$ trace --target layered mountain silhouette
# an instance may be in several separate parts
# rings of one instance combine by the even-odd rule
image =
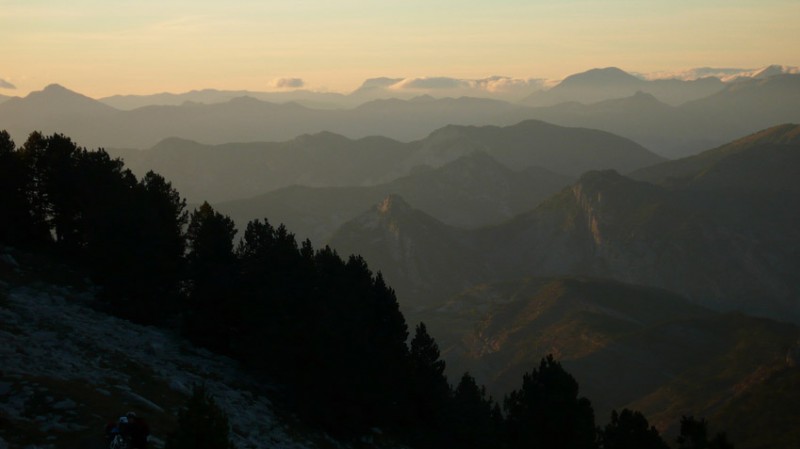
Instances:
[[[373,184],[388,176],[395,166],[408,157],[412,150],[407,144],[381,137],[372,137],[352,140],[336,134],[324,132],[312,135],[303,135],[285,142],[238,143],[221,145],[207,145],[183,139],[166,139],[148,150],[109,150],[112,155],[123,158],[128,168],[140,175],[152,169],[170,179],[191,202],[211,201],[215,202],[253,196],[294,184],[313,186],[339,186]]]
[[[394,194],[400,195],[429,215],[449,225],[470,228],[500,223],[531,208],[572,182],[574,178],[536,167],[513,171],[483,152],[476,152],[459,158],[438,168],[421,167],[409,174],[394,181],[370,186],[346,187],[325,187],[289,186],[255,197],[214,204],[215,208],[233,218],[241,226],[253,219],[267,217],[273,222],[285,224],[302,239],[309,238],[315,243],[324,243],[344,223],[356,217],[387,196]]]
[[[32,130],[65,133],[88,147],[147,148],[166,138],[176,137],[210,144],[290,139],[302,134],[330,131],[356,138],[377,135],[403,140],[420,139],[437,128],[450,124],[478,125],[489,124],[503,124],[496,117],[524,107],[505,102],[487,99],[459,98],[404,100],[375,100],[351,109],[321,109],[305,107],[295,102],[273,103],[245,96],[214,104],[186,103],[179,105],[150,105],[127,111],[119,110],[53,84],[41,92],[34,92],[23,98],[17,98],[0,104],[0,121],[16,140],[23,141]]]
[[[268,102],[279,103],[295,102],[307,107],[325,109],[336,108],[350,104],[354,105],[359,103],[358,99],[352,99],[343,94],[328,92],[317,92],[305,90],[299,90],[268,92],[263,92],[243,90],[231,90],[201,89],[178,94],[172,93],[162,93],[147,95],[115,95],[97,99],[101,102],[120,110],[131,110],[148,106],[164,105],[177,106],[194,103],[210,104],[227,102],[235,98],[249,97]]]
[[[109,132],[115,127],[119,111],[102,103],[56,84],[52,84],[40,91],[32,92],[24,98],[14,97],[0,104],[0,122],[5,130],[9,132],[16,141],[23,142],[30,132],[38,130],[47,133],[59,132],[67,134],[77,141],[87,141],[95,146],[106,146],[97,137]]]
[[[550,89],[548,93],[592,85],[592,79],[600,78],[598,98],[591,89],[580,100],[543,107],[533,107],[485,98],[436,98],[425,96],[408,99],[381,99],[342,108],[308,103],[286,102],[281,98],[264,101],[248,96],[231,98],[222,102],[206,104],[186,100],[178,105],[151,105],[123,111],[89,98],[54,85],[23,98],[14,98],[0,104],[0,121],[16,141],[23,141],[31,131],[60,132],[70,136],[88,147],[121,148],[149,148],[164,139],[174,137],[210,144],[288,140],[300,135],[328,131],[354,138],[377,135],[405,141],[421,139],[433,131],[447,125],[510,125],[528,119],[538,119],[561,125],[600,129],[630,138],[663,156],[676,157],[690,155],[776,123],[800,122],[799,111],[793,106],[800,94],[800,74],[783,74],[760,78],[746,78],[720,86],[718,92],[673,106],[679,94],[663,94],[652,86],[688,83],[674,80],[644,81],[615,69],[598,69],[564,81],[564,87]],[[194,95],[200,100],[218,93],[202,91]],[[613,86],[621,83],[632,87],[619,92]],[[696,80],[697,86],[710,81]]]
[[[629,97],[605,100],[593,104],[565,103],[523,111],[523,116],[518,115],[508,120],[534,118],[565,126],[578,126],[604,130],[630,138],[658,153],[672,158],[688,156],[778,123],[800,122],[800,109],[793,106],[800,98],[800,74],[784,74],[763,79],[747,78],[727,84],[717,93],[675,106],[668,105],[643,89],[636,90]]]
[[[577,183],[552,197],[533,210],[500,225],[468,233],[465,245],[448,244],[446,249],[432,248],[425,257],[437,257],[436,252],[447,251],[456,262],[464,260],[464,270],[449,265],[448,272],[466,274],[448,287],[442,283],[435,291],[456,294],[465,283],[518,278],[527,276],[586,275],[663,288],[683,295],[697,303],[723,310],[733,309],[800,322],[800,284],[795,274],[800,267],[800,235],[795,228],[800,219],[797,209],[788,205],[799,203],[796,190],[771,190],[769,185],[792,183],[775,181],[769,172],[757,174],[747,170],[747,152],[737,152],[720,161],[726,169],[714,176],[715,191],[700,187],[708,185],[697,181],[686,186],[661,186],[628,178],[613,171],[594,171],[583,175]],[[348,225],[347,240],[335,235],[330,244],[355,252],[375,254],[370,263],[383,270],[398,262],[383,256],[389,249],[379,249],[390,242],[374,238],[359,238],[356,221]],[[785,160],[798,152],[797,145],[770,147],[769,142],[788,132],[784,126],[760,133],[764,145],[753,143],[750,151],[758,152],[767,146],[775,153],[771,158]],[[386,277],[402,293],[416,290],[414,278],[404,277],[401,268]],[[480,253],[483,266],[478,275],[469,277],[474,251]],[[745,193],[733,187],[744,181],[743,176],[751,183],[761,180],[762,189],[754,188]],[[412,227],[399,229],[411,245],[425,252],[426,246],[412,244],[417,231]],[[410,304],[422,304],[438,300],[433,296],[416,296],[400,299]],[[712,172],[707,170],[701,180],[711,180]],[[440,279],[452,279],[449,274]]]
[[[122,157],[130,168],[138,175],[152,169],[170,179],[191,202],[212,201],[216,202],[249,197],[292,185],[327,187],[359,186],[381,184],[405,176],[425,166],[438,167],[477,152],[483,152],[507,167],[516,170],[538,167],[560,174],[575,176],[589,169],[608,168],[629,171],[657,163],[664,160],[630,140],[601,131],[560,127],[536,121],[528,121],[507,127],[474,127],[450,126],[440,129],[422,140],[406,143],[375,137],[354,140],[330,133],[306,135],[284,142],[237,144],[210,146],[180,139],[167,139],[149,150],[109,150],[113,155]],[[537,200],[535,193],[531,199],[531,208]],[[399,188],[403,192],[408,192],[411,186]]]
[[[410,99],[422,93],[451,97],[472,96],[523,102],[535,107],[573,101],[586,103],[630,95],[639,90],[650,93],[668,104],[675,105],[706,96],[718,91],[728,82],[749,78],[761,79],[782,74],[798,73],[798,67],[773,65],[757,69],[734,69],[700,68],[672,74],[657,74],[653,76],[632,75],[615,67],[593,69],[569,76],[548,89],[546,79],[516,79],[500,76],[469,80],[445,77],[428,77],[418,78],[384,77],[367,79],[351,93],[322,92],[302,89],[266,91],[202,89],[179,93],[161,93],[145,95],[116,95],[100,98],[101,102],[118,109],[127,110],[156,105],[181,105],[185,103],[219,103],[245,96],[276,103],[296,102],[308,107],[325,109],[354,107],[367,101],[390,98]]]
[[[657,184],[709,189],[715,186],[719,188],[739,189],[743,191],[769,189],[776,191],[797,189],[798,152],[791,149],[800,146],[800,127],[792,124],[785,124],[766,129],[697,155],[677,160],[669,161],[635,171],[629,175],[633,178]],[[768,175],[767,180],[757,175]],[[742,171],[752,173],[752,177]],[[735,173],[730,170],[741,170]]]
[[[525,79],[518,79],[502,76],[493,76],[481,79],[465,79],[446,77],[427,77],[417,78],[383,77],[367,79],[351,93],[341,93],[296,89],[273,91],[229,90],[205,89],[179,93],[163,93],[144,95],[115,95],[98,99],[99,101],[121,110],[130,110],[146,106],[161,105],[181,105],[188,102],[209,104],[225,102],[235,98],[245,96],[276,103],[296,102],[308,107],[324,109],[351,108],[373,100],[395,98],[407,100],[423,95],[434,95],[438,97],[459,97],[466,96],[504,100],[514,102],[543,86],[543,80]]]

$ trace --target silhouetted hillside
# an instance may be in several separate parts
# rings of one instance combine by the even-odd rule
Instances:
[[[544,354],[555,353],[580,382],[582,391],[592,398],[597,416],[607,416],[612,408],[630,407],[644,411],[661,430],[674,435],[680,415],[692,413],[707,416],[734,435],[738,447],[759,447],[760,423],[735,417],[747,400],[747,414],[786,415],[783,428],[790,430],[789,420],[799,418],[793,403],[799,394],[795,391],[780,397],[767,393],[777,384],[789,385],[800,380],[800,372],[787,355],[796,353],[800,330],[795,326],[734,314],[720,314],[691,304],[681,297],[666,291],[595,279],[561,277],[547,279],[535,278],[476,286],[434,307],[410,314],[426,320],[439,337],[449,368],[454,372],[469,370],[496,395],[510,390],[521,373]],[[790,431],[790,435],[775,436],[775,440],[797,441],[798,435]],[[761,401],[768,396],[775,402]]]
[[[408,141],[421,138],[438,128],[450,124],[478,125],[503,124],[496,117],[524,107],[496,100],[465,98],[432,99],[428,101],[400,100],[376,100],[352,109],[318,109],[303,106],[295,102],[275,103],[244,96],[210,104],[187,102],[176,105],[152,105],[124,111],[114,109],[100,102],[59,87],[32,93],[25,97],[0,104],[0,121],[13,137],[21,141],[32,131],[59,132],[78,137],[88,147],[147,148],[166,138],[175,137],[211,144],[291,139],[302,134],[330,131],[356,138],[377,135]]]
[[[670,109],[658,104],[642,105],[642,99],[615,105],[567,103],[544,107],[532,107],[484,98],[436,98],[425,96],[407,99],[386,99],[374,100],[349,109],[304,106],[295,102],[269,102],[246,96],[211,104],[185,102],[178,105],[153,105],[125,111],[113,109],[102,103],[85,97],[80,102],[74,101],[79,94],[57,95],[52,92],[34,92],[23,98],[10,100],[0,104],[0,120],[16,140],[22,140],[32,131],[61,132],[74,136],[88,147],[147,148],[166,138],[175,137],[211,144],[232,142],[277,141],[291,139],[302,134],[328,131],[354,138],[376,135],[407,141],[419,139],[446,125],[510,125],[528,119],[538,119],[561,125],[600,129],[630,138],[660,154],[671,157],[689,155],[776,123],[800,121],[797,110],[793,105],[800,94],[799,74],[781,74],[762,79],[750,78],[728,84],[720,91]],[[661,95],[653,86],[665,86],[663,92],[671,92],[673,83],[682,87],[678,91],[688,92],[697,87],[699,93],[708,81],[639,81],[642,85],[608,97],[614,89],[599,88],[603,95],[598,101],[632,96],[641,90],[663,101],[678,98],[678,94]],[[621,77],[630,81],[630,74]],[[695,86],[684,91],[683,86]],[[544,93],[559,91],[555,88]]]
[[[466,234],[464,247],[452,244],[436,249],[454,261],[448,272],[471,272],[466,266],[478,249],[483,266],[473,281],[512,279],[526,276],[587,275],[664,288],[685,296],[694,302],[718,309],[743,311],[796,322],[800,319],[800,306],[797,302],[800,285],[795,274],[800,267],[800,235],[795,227],[800,218],[796,208],[787,206],[798,202],[793,164],[796,145],[770,146],[769,158],[743,159],[744,152],[735,153],[717,163],[717,169],[706,171],[683,188],[668,188],[630,179],[611,171],[588,172],[575,184],[550,198],[531,211],[502,224]],[[377,237],[359,238],[355,234],[347,251],[379,253],[387,241]],[[400,268],[388,269],[386,260],[378,258],[376,262],[393,284],[408,285],[416,282]],[[448,276],[438,277],[433,273],[431,279],[440,279],[438,289],[455,295],[463,286],[465,279],[447,285]],[[413,247],[420,247],[412,240],[417,233],[410,221],[400,228]],[[787,162],[783,178],[774,177],[770,170]],[[414,302],[437,301],[434,295],[413,297]],[[401,304],[410,301],[401,294]],[[738,185],[748,185],[745,193]],[[761,174],[759,167],[769,169]]]
[[[464,289],[481,277],[483,263],[479,252],[473,250],[467,233],[448,226],[413,208],[400,197],[393,195],[386,198],[367,212],[344,224],[330,239],[330,245],[343,254],[360,254],[386,277],[401,298],[403,307],[414,306],[427,298],[447,296],[453,288]]]
[[[482,150],[507,166],[516,169],[533,166],[540,166],[558,173],[576,176],[590,169],[613,168],[624,172],[629,171],[630,167],[651,165],[662,159],[639,145],[627,139],[601,131],[590,129],[563,127],[528,119],[515,125],[503,127],[485,126],[479,127],[447,126],[434,132],[421,142],[420,148],[408,165],[430,164],[437,165],[476,150]]]
[[[404,143],[381,137],[370,137],[354,140],[328,132],[301,136],[285,142],[239,143],[210,146],[180,139],[167,139],[149,150],[111,150],[112,154],[122,157],[136,174],[154,170],[167,175],[191,202],[229,200],[250,197],[293,184],[311,186],[358,186],[382,184],[410,174],[421,166],[438,167],[475,152],[483,152],[514,170],[530,167],[540,167],[557,173],[575,176],[588,169],[609,168],[628,171],[654,164],[664,160],[629,140],[604,132],[586,129],[566,128],[535,121],[526,121],[513,126],[503,127],[484,126],[478,127],[446,126],[419,141]],[[477,191],[477,185],[469,190]]]
[[[718,170],[725,170],[725,166],[731,164],[742,166],[754,161],[748,161],[763,152],[781,151],[780,146],[797,147],[800,143],[800,125],[786,124],[765,129],[716,148],[690,157],[665,162],[634,171],[629,175],[633,178],[658,184],[681,185],[692,183],[695,178],[701,178]],[[762,166],[753,168],[752,172],[760,177],[762,182],[779,174],[782,163],[765,157],[761,164],[770,164],[770,167]],[[720,163],[737,153],[748,153],[752,155],[739,156],[749,160],[737,162],[736,158]],[[739,181],[742,174],[731,173],[724,176],[728,179]],[[783,152],[789,157],[798,152],[786,147]],[[798,164],[786,163],[784,169],[791,169]],[[784,174],[780,179],[787,179]]]
[[[388,183],[362,187],[319,187],[291,186],[250,198],[215,204],[217,208],[229,215],[239,224],[260,217],[267,216],[290,227],[302,238],[308,237],[314,242],[326,242],[339,226],[356,217],[387,196],[397,194],[408,200],[413,206],[450,225],[470,228],[499,223],[533,207],[571,182],[571,178],[540,168],[528,168],[518,172],[507,168],[484,153],[480,152],[461,157],[439,168],[418,168],[409,175]]]
[[[646,89],[633,90],[625,99],[608,100],[592,104],[568,103],[513,112],[507,119],[512,121],[533,118],[565,126],[576,126],[600,129],[627,137],[666,157],[683,157],[695,154],[707,148],[714,147],[746,134],[754,132],[777,123],[800,122],[800,112],[793,105],[800,96],[800,74],[785,74],[762,79],[745,79],[728,84],[717,93],[673,107],[663,104],[650,95],[633,93]]]
[[[220,201],[248,197],[293,184],[316,186],[339,186],[372,184],[383,178],[412,151],[407,144],[380,137],[372,137],[353,140],[331,133],[324,132],[313,135],[303,135],[285,142],[237,143],[213,146],[181,139],[167,139],[148,150],[111,150],[112,154],[121,157],[135,173],[156,170],[173,180],[190,201]]]

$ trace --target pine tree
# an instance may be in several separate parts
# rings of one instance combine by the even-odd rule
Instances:
[[[577,381],[562,368],[561,364],[550,355],[541,360],[539,368],[524,375],[522,388],[511,392],[504,401],[506,413],[509,442],[512,448],[523,448],[538,446],[556,449],[587,449],[595,447],[595,430],[593,409],[588,399],[578,396],[579,388]]]
[[[238,274],[237,259],[233,250],[233,239],[236,233],[234,222],[228,217],[216,211],[206,202],[191,214],[187,235],[189,251],[187,256],[189,276],[188,303],[184,320],[184,333],[196,343],[217,351],[225,353],[230,352],[234,324],[239,322],[236,287]]]
[[[461,447],[470,449],[493,448],[500,446],[499,424],[494,409],[497,405],[487,395],[485,387],[478,385],[473,377],[468,373],[464,373],[453,393],[447,426],[452,436],[452,447]]]
[[[692,416],[682,416],[680,423],[680,434],[677,439],[679,449],[734,449],[734,445],[728,440],[725,433],[717,433],[710,441],[708,438],[708,422],[704,419],[697,420]]]
[[[416,326],[414,338],[411,340],[409,356],[410,360],[411,376],[410,380],[411,396],[419,426],[428,429],[435,442],[440,439],[445,425],[446,413],[451,394],[450,387],[444,373],[446,366],[445,361],[441,360],[438,346],[434,339],[429,335],[425,324],[421,322]]]
[[[12,245],[25,245],[32,244],[39,240],[45,240],[43,231],[37,238],[33,221],[30,211],[30,205],[28,197],[28,190],[31,180],[32,173],[24,163],[19,152],[15,151],[15,143],[6,131],[0,131],[0,213],[4,217],[0,222],[0,243]]]
[[[610,422],[599,433],[600,443],[601,449],[668,449],[669,447],[659,434],[655,427],[650,426],[646,418],[639,412],[632,411],[628,409],[624,409],[619,413],[615,410],[612,411]]]

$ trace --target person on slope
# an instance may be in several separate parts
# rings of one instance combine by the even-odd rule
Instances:
[[[105,428],[105,433],[108,445],[110,447],[114,446],[116,437],[118,436],[127,441],[131,439],[131,433],[130,424],[127,416],[121,416],[117,421],[113,421],[107,424]]]
[[[126,414],[129,424],[131,439],[131,449],[146,449],[150,432],[147,423],[141,418],[136,415],[136,413],[131,411]]]

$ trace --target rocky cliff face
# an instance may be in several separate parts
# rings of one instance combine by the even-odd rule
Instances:
[[[499,272],[518,276],[587,275],[664,288],[686,296],[696,302],[719,309],[735,309],[791,320],[800,319],[800,308],[791,300],[798,285],[789,274],[788,267],[796,266],[797,260],[786,248],[796,247],[796,241],[787,232],[767,237],[755,226],[762,221],[728,220],[729,217],[743,217],[742,208],[748,208],[747,198],[724,197],[725,202],[715,201],[722,197],[687,191],[676,191],[629,179],[612,171],[588,172],[575,184],[528,214],[510,223],[487,231],[486,248],[496,245],[491,255]],[[764,207],[775,228],[783,229],[788,214]]]
[[[390,195],[368,211],[343,226],[330,240],[330,245],[343,255],[359,254],[369,261],[371,267],[382,272],[387,281],[405,301],[400,305],[413,306],[437,298],[445,297],[467,287],[480,278],[480,259],[472,256],[464,257],[465,252],[470,253],[474,245],[467,236],[468,232],[449,227],[424,213],[412,208],[404,199],[396,195]]]

